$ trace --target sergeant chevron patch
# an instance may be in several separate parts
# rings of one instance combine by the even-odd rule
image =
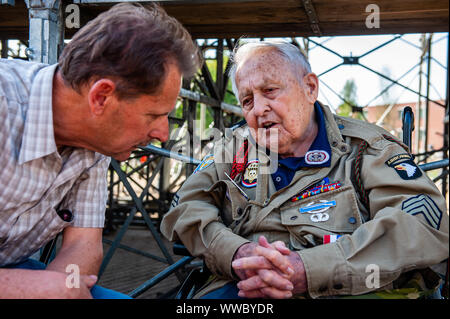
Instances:
[[[442,216],[442,212],[433,200],[427,195],[422,194],[410,198],[402,203],[402,210],[409,214],[414,215],[422,214],[426,220],[429,225],[436,229],[439,229]]]

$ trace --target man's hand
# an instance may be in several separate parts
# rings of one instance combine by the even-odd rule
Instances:
[[[41,294],[40,298],[59,299],[92,299],[92,294],[91,296],[90,290],[95,284],[97,280],[97,277],[93,275],[80,275],[79,287],[70,287],[67,282],[67,274],[52,271],[48,271],[44,270],[42,273],[42,282],[48,285],[48,287],[45,287]]]
[[[67,227],[64,231],[62,244],[54,260],[43,270],[9,269],[0,269],[0,298],[93,298],[89,291],[94,285],[97,280],[96,276],[102,260],[102,228],[89,228]],[[66,268],[71,264],[79,266],[79,288],[69,288],[66,282],[67,278]]]
[[[272,259],[274,259],[275,263],[281,271],[289,275],[292,274],[293,269],[289,269],[291,265],[282,261],[278,262],[277,256],[273,255],[289,254],[290,250],[286,248],[283,242],[279,241],[269,244],[264,236],[261,236],[258,243],[248,243],[241,246],[234,256],[232,265],[237,276],[242,280],[247,279],[255,274],[255,270],[260,269],[272,269],[273,267],[269,259],[268,259],[262,255],[259,250],[263,247],[273,250],[273,254],[269,253]],[[244,265],[250,261],[254,266],[255,262],[259,266],[255,268],[248,268]]]
[[[0,298],[11,299],[93,299],[90,290],[97,281],[97,276],[80,275],[78,287],[69,288],[67,277],[69,274],[56,271],[42,270],[8,269],[0,269],[0,294]]]
[[[291,298],[292,294],[306,292],[306,277],[302,260],[298,254],[287,249],[283,242],[276,242],[269,244],[265,237],[261,236],[257,243],[251,243],[244,245],[241,254],[237,253],[232,265],[237,274],[244,274],[241,276],[237,275],[242,279],[238,284],[239,292],[239,296],[249,298]],[[242,257],[243,253],[247,252],[247,257]]]

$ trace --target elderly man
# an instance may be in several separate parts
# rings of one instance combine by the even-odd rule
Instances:
[[[448,256],[448,221],[445,200],[436,187],[414,162],[406,146],[379,127],[363,122],[333,115],[329,108],[318,102],[318,79],[299,50],[291,44],[274,42],[245,43],[235,52],[231,77],[236,95],[241,104],[246,124],[227,133],[221,142],[215,144],[214,150],[187,180],[175,196],[171,210],[164,217],[161,227],[163,234],[171,240],[181,240],[194,256],[201,256],[214,277],[196,296],[206,298],[273,298],[347,296],[366,294],[391,289],[412,287],[399,292],[415,292],[409,296],[423,296],[438,286],[440,279],[429,267],[443,262]],[[423,286],[410,286],[417,279]]]
[[[168,115],[174,107],[180,90],[182,76],[191,76],[198,68],[198,53],[190,36],[182,25],[156,5],[147,7],[119,4],[96,18],[79,30],[64,50],[57,64],[51,66],[23,61],[0,60],[0,138],[2,143],[0,182],[0,298],[121,298],[125,296],[94,286],[102,258],[102,231],[107,195],[107,170],[111,156],[119,160],[126,160],[137,145],[145,145],[154,139],[164,141],[168,138]],[[37,251],[60,232],[64,232],[62,244],[55,258],[47,266],[29,257]]]

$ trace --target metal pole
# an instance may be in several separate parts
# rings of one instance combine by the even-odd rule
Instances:
[[[63,38],[61,30],[64,26],[61,22],[62,18],[61,4],[61,0],[26,0],[26,3],[29,10],[29,48],[27,48],[26,53],[28,57],[31,61],[52,64],[56,63],[58,59],[58,50],[62,45]]]
[[[428,42],[427,69],[427,89],[425,119],[425,152],[429,151],[428,150],[428,146],[429,140],[428,136],[429,130],[429,114],[430,102],[429,98],[430,92],[430,85],[431,63],[431,46],[432,34],[430,34],[428,38]],[[426,157],[425,162],[428,161]]]
[[[449,93],[449,75],[448,71],[449,63],[449,55],[448,48],[450,44],[450,40],[448,36],[447,37],[447,43],[448,41],[447,50],[447,81],[446,94],[445,109],[446,107],[445,113],[445,117],[443,123],[444,127],[443,144],[444,149],[449,147],[449,130],[448,126],[449,122],[449,101],[448,97]],[[442,180],[442,193],[445,198],[446,195],[448,190],[447,189],[447,175],[444,175],[443,179]],[[447,159],[448,161],[448,151],[444,151],[443,154],[443,159]]]
[[[1,39],[1,48],[2,46],[1,53],[1,58],[7,58],[8,56],[8,40],[6,39]]]
[[[218,98],[222,103],[223,99],[223,89],[222,91],[223,85],[223,39],[219,38],[216,50],[216,81],[215,86],[219,94]],[[222,110],[219,108],[214,108],[214,127],[220,130],[224,129],[224,124]]]
[[[186,256],[169,266],[159,273],[138,287],[130,293],[129,294],[130,297],[135,298],[137,297],[170,275],[175,271],[182,267],[186,264],[190,262],[195,258],[191,256]]]
[[[421,146],[421,134],[422,128],[421,130],[422,124],[421,126],[422,116],[422,100],[421,96],[422,90],[422,77],[423,73],[422,69],[423,65],[423,61],[425,53],[425,34],[422,34],[421,39],[422,48],[422,52],[420,57],[419,68],[419,83],[418,92],[419,92],[417,105],[416,110],[416,123],[415,127],[417,128],[416,133],[415,140],[416,144],[415,146],[415,150],[419,153],[422,151]]]

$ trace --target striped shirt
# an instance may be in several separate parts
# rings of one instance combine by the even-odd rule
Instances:
[[[95,152],[80,148],[65,147],[59,154],[55,143],[52,110],[52,90],[53,78],[57,65],[47,65],[17,60],[0,59],[0,142],[2,146],[0,157],[0,266],[21,262],[37,251],[66,227],[103,227],[107,196],[107,171],[110,158]],[[74,219],[68,222],[59,217],[57,212],[63,209],[70,210]]]

